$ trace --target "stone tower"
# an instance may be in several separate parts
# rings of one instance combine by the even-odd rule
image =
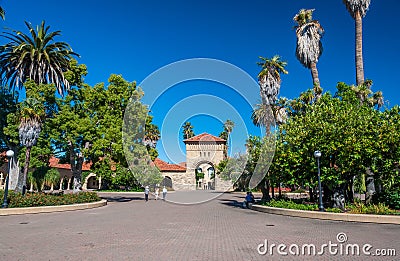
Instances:
[[[188,182],[187,187],[182,189],[188,189],[192,190],[197,189],[219,189],[219,184],[218,180],[215,180],[216,174],[215,176],[216,166],[225,158],[226,140],[206,133],[201,134],[183,141],[186,146],[186,177]]]

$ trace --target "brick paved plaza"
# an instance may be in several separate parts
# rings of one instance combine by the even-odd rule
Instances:
[[[1,226],[0,249],[0,260],[317,260],[399,260],[400,250],[400,226],[315,220],[267,214],[240,208],[245,195],[234,193],[226,193],[215,199],[202,204],[184,205],[152,200],[146,203],[141,194],[103,194],[109,201],[107,206],[94,209],[56,213],[20,215],[0,217]],[[281,256],[275,251],[273,256],[258,254],[257,246],[267,240],[269,244],[301,245],[312,244],[319,246],[325,243],[337,243],[336,235],[341,232],[347,235],[347,243],[363,245],[369,243],[374,249],[395,248],[398,256],[384,258],[360,256],[329,255],[328,251],[322,256]],[[176,192],[168,195],[169,200],[183,198],[189,201],[210,195],[192,194],[194,198],[184,194],[180,195]]]

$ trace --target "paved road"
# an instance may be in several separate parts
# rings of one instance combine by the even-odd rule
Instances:
[[[95,209],[57,213],[37,214],[0,217],[0,260],[315,260],[316,256],[303,255],[295,256],[289,253],[289,246],[294,253],[297,245],[301,248],[304,244],[313,244],[319,248],[322,244],[337,243],[337,234],[343,232],[347,237],[347,242],[338,245],[357,244],[361,247],[368,242],[372,247],[371,252],[379,248],[396,249],[397,257],[384,258],[360,256],[330,255],[328,249],[324,248],[324,256],[318,256],[318,260],[400,260],[400,226],[396,225],[368,224],[315,220],[273,215],[240,208],[244,195],[231,193],[223,195],[209,202],[192,205],[172,204],[161,200],[144,202],[142,195],[113,194],[105,195],[109,200],[108,206]],[[261,256],[256,248],[266,240],[270,244],[286,244],[287,257],[278,254],[277,249],[273,248],[273,257],[269,252]],[[260,251],[265,251],[261,246]]]

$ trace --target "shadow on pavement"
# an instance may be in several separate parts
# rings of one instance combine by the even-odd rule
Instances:
[[[135,200],[142,200],[143,202],[144,198],[142,197],[134,197],[118,196],[101,196],[102,199],[106,199],[108,203],[109,202],[129,202]]]
[[[237,208],[243,208],[243,200],[239,201],[230,199],[220,199],[220,204],[221,204],[232,207]]]

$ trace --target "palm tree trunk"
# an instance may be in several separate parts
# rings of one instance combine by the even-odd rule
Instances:
[[[356,66],[356,81],[357,85],[360,85],[364,83],[364,72],[363,63],[362,42],[362,18],[360,14],[360,12],[356,12],[355,17],[355,23],[356,31],[355,35],[356,47],[355,45],[356,50],[355,54]]]
[[[26,182],[28,170],[29,170],[30,156],[31,148],[33,147],[26,147],[25,160],[24,170],[22,180],[22,194],[25,195],[26,191]]]
[[[317,71],[316,63],[314,62],[312,62],[310,66],[311,70],[312,80],[313,78],[314,93],[314,97],[315,101],[318,101],[321,96],[322,91],[320,85],[318,70]]]

